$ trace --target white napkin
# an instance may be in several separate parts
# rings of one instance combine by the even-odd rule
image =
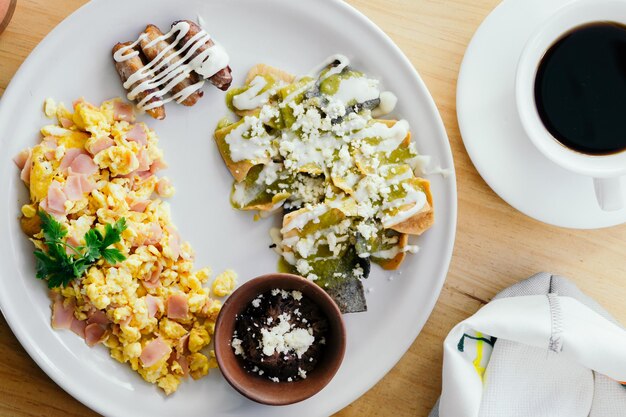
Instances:
[[[444,341],[443,385],[441,397],[429,417],[613,417],[626,416],[626,388],[615,381],[626,381],[626,332],[602,307],[585,295],[572,283],[564,278],[546,273],[540,273],[503,291],[473,316],[455,326]]]

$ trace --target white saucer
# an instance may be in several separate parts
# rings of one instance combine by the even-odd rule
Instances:
[[[490,187],[503,199],[512,206],[525,214],[542,222],[562,227],[585,229],[609,227],[626,222],[626,208],[618,211],[608,212],[601,210],[595,198],[592,179],[572,173],[552,163],[536,149],[524,131],[518,116],[514,93],[517,62],[525,44],[538,25],[560,8],[573,0],[505,0],[487,17],[475,34],[466,52],[459,75],[457,93],[457,112],[460,129],[466,149],[477,170]],[[626,181],[622,181],[624,195],[626,195]]]

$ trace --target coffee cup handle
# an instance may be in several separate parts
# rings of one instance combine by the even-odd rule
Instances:
[[[596,197],[601,209],[605,211],[616,211],[622,209],[624,205],[621,182],[621,177],[616,177],[614,178],[594,178],[593,180]]]

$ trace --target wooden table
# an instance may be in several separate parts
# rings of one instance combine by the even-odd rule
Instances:
[[[407,55],[423,77],[435,99],[447,129],[455,160],[459,197],[459,211],[457,241],[447,281],[432,315],[411,349],[388,375],[361,398],[337,414],[341,417],[372,416],[426,416],[439,395],[441,382],[442,341],[453,325],[472,314],[499,291],[537,271],[546,270],[571,277],[585,292],[599,301],[622,322],[626,324],[626,285],[624,271],[626,260],[626,225],[606,230],[590,231],[574,231],[548,226],[522,215],[497,197],[479,176],[464,150],[457,123],[455,104],[456,79],[464,51],[474,32],[486,15],[498,4],[499,0],[347,0],[387,32]],[[0,318],[0,416],[92,416],[96,415],[59,388],[40,370],[21,347],[4,320]],[[77,0],[18,0],[18,5],[8,30],[0,36],[0,94],[4,90],[20,64],[37,43],[59,22],[86,1]]]

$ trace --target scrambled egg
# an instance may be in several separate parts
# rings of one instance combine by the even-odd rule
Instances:
[[[63,299],[63,306],[73,308],[74,319],[85,328],[93,319],[94,313],[105,314],[104,333],[98,341],[107,346],[112,357],[123,363],[127,363],[147,381],[158,385],[168,395],[176,391],[183,377],[201,378],[217,365],[213,351],[206,351],[214,331],[215,321],[222,303],[212,297],[208,284],[211,274],[208,268],[193,271],[194,254],[189,243],[183,242],[171,222],[168,204],[153,196],[170,197],[174,189],[167,179],[154,176],[156,170],[165,166],[156,134],[142,123],[133,124],[134,116],[128,105],[115,98],[97,107],[81,100],[75,102],[73,112],[47,99],[43,109],[47,116],[56,118],[57,123],[42,127],[43,142],[28,151],[30,172],[25,181],[29,187],[31,202],[22,207],[23,223],[36,219],[38,209],[46,210],[66,227],[68,243],[78,246],[84,244],[83,235],[93,227],[100,229],[124,216],[128,226],[116,247],[126,256],[126,260],[112,266],[101,259],[80,279],[63,288],[52,290]],[[76,152],[90,157],[97,167],[88,177],[91,187],[80,197],[63,201],[63,212],[50,211],[51,203],[47,195],[52,183],[58,183],[68,196],[68,178],[73,172],[63,162],[66,155]],[[218,276],[213,285],[213,296],[229,295],[235,287],[235,275],[232,270]],[[157,339],[164,340],[167,353],[146,367],[142,354],[147,344]],[[169,313],[170,296],[183,296],[186,314],[181,317]],[[35,230],[30,235],[37,248],[43,248],[43,232]]]
[[[221,297],[229,295],[233,292],[236,286],[237,282],[237,277],[236,273],[232,270],[227,270],[217,276],[212,285],[212,290],[216,296]]]

